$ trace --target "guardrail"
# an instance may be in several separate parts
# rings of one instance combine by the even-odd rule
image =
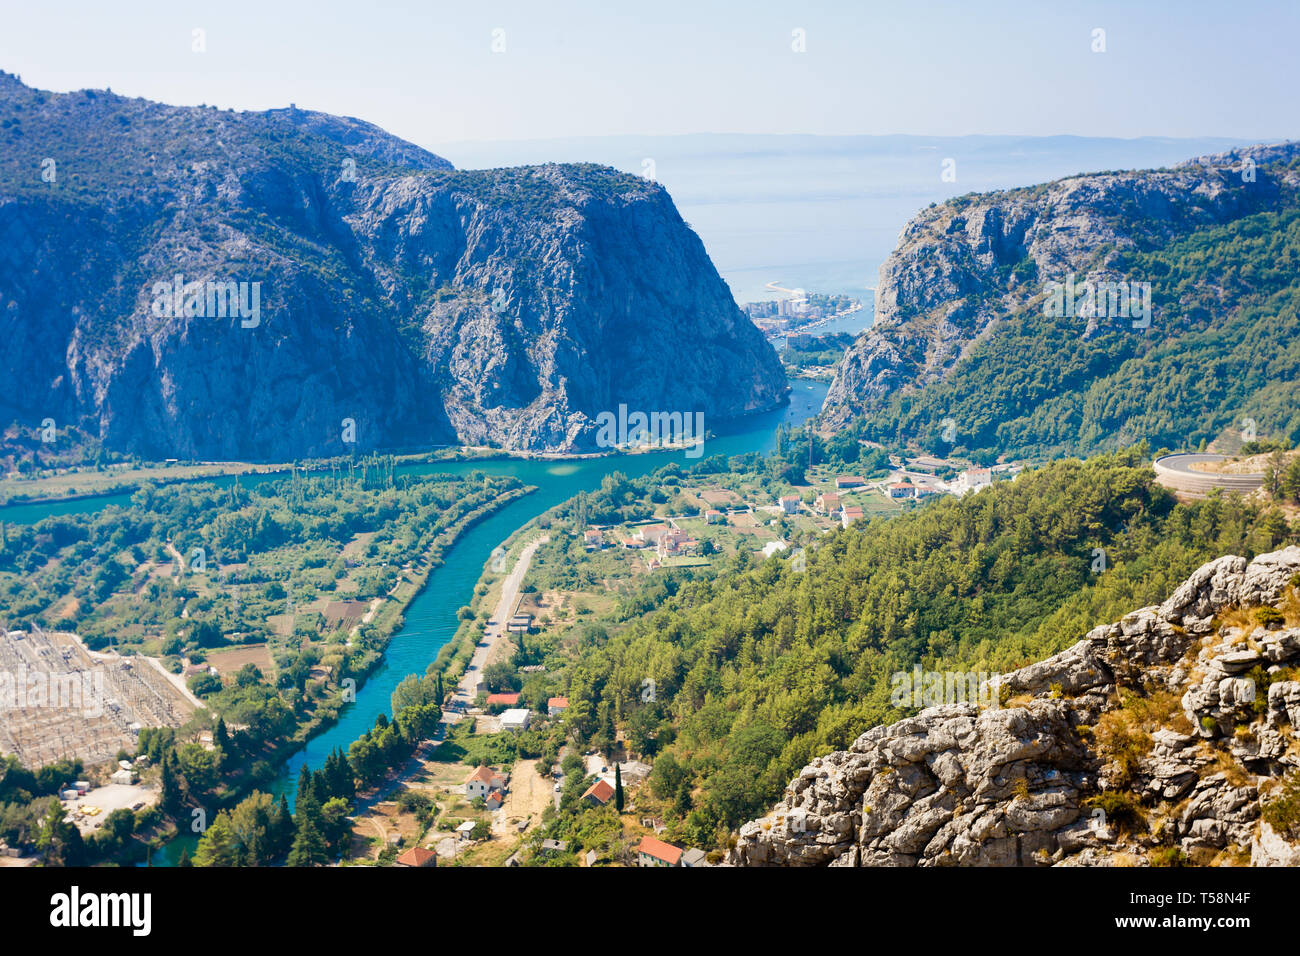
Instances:
[[[1153,466],[1159,483],[1173,490],[1195,495],[1204,495],[1217,488],[1225,491],[1247,494],[1262,487],[1265,477],[1264,473],[1235,474],[1195,471],[1189,467],[1192,462],[1224,460],[1226,456],[1213,456],[1202,454],[1176,454],[1164,456],[1155,460]]]

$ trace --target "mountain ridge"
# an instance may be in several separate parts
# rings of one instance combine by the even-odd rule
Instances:
[[[1300,430],[1300,419],[1260,380],[1234,394],[1219,384],[1196,382],[1198,407],[1208,406],[1213,418],[1198,429],[1182,420],[1165,429],[1161,412],[1177,395],[1160,393],[1158,403],[1133,394],[1143,374],[1172,394],[1170,376],[1209,339],[1231,326],[1234,334],[1266,334],[1250,310],[1283,312],[1291,323],[1298,294],[1291,274],[1256,281],[1255,271],[1293,259],[1292,221],[1300,192],[1300,143],[1288,142],[1199,157],[1167,169],[1078,175],[1035,186],[963,196],[921,211],[909,222],[880,272],[875,323],[854,342],[838,369],[820,420],[827,429],[863,422],[865,437],[914,444],[936,451],[978,451],[985,455],[1087,453],[1149,439],[1156,447],[1212,437],[1244,413],[1280,433]],[[1156,287],[1151,312],[1155,326],[1127,328],[1113,316],[1044,316],[1049,283],[1126,281]],[[1236,287],[1224,288],[1213,270],[1179,274],[1189,255],[1174,255],[1185,248],[1201,256],[1234,242],[1261,245],[1260,229],[1271,230],[1278,248],[1258,252]],[[1287,352],[1269,379],[1293,379],[1300,371],[1300,353]]]
[[[445,160],[360,121],[292,109],[250,113],[168,106],[92,91],[45,94],[6,76],[0,89],[0,329],[0,363],[28,385],[0,399],[0,416],[28,436],[44,422],[114,450],[150,457],[274,459],[456,442],[531,451],[588,451],[596,449],[596,417],[623,404],[641,411],[701,413],[707,427],[780,403],[785,379],[774,352],[738,309],[702,246],[661,186],[590,164],[458,172]],[[259,316],[205,315],[203,302],[159,316],[157,288],[179,276],[184,283],[235,283],[248,306],[258,294]]]

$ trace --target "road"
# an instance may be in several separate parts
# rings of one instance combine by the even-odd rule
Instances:
[[[1156,460],[1153,466],[1159,483],[1174,490],[1195,495],[1202,495],[1215,488],[1242,493],[1249,493],[1261,487],[1265,476],[1261,474],[1234,474],[1199,470],[1196,465],[1224,461],[1226,456],[1200,453],[1196,454],[1180,454],[1164,456]]]
[[[455,691],[455,696],[467,705],[472,703],[477,694],[477,685],[484,667],[498,641],[507,635],[506,625],[518,604],[520,589],[534,554],[538,547],[549,540],[549,536],[542,536],[525,546],[513,569],[503,582],[501,596],[492,619],[493,623],[486,626],[484,637],[477,644],[469,665]]]

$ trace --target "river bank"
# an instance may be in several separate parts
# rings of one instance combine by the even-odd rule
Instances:
[[[292,801],[297,774],[304,764],[318,768],[333,749],[347,747],[373,726],[377,714],[390,712],[389,698],[396,685],[409,674],[422,674],[437,660],[464,623],[457,618],[458,609],[471,603],[475,585],[498,547],[532,519],[578,493],[598,487],[606,475],[616,471],[635,478],[674,462],[686,468],[700,461],[680,451],[658,451],[646,454],[560,461],[510,458],[422,462],[396,466],[394,474],[462,473],[476,471],[513,476],[538,489],[533,494],[510,502],[465,531],[446,552],[443,563],[431,571],[422,590],[412,598],[403,615],[401,627],[390,637],[385,653],[353,700],[341,707],[335,720],[288,756],[273,782],[261,785],[277,799],[282,792]],[[739,422],[736,430],[708,438],[703,457],[769,453],[774,448],[777,427],[799,425],[820,410],[827,384],[794,379],[788,404]],[[0,521],[36,521],[49,514],[80,510],[94,512],[113,505],[113,495],[81,502],[14,505],[0,508]],[[182,834],[154,858],[154,865],[174,864],[183,847],[193,854],[193,837]],[[247,484],[273,479],[270,474],[212,479],[221,486],[240,480]]]

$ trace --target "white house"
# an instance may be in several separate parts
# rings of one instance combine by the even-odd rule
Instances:
[[[529,711],[525,708],[514,708],[504,711],[501,715],[501,729],[517,732],[528,729],[529,720]]]
[[[960,473],[952,486],[953,492],[960,496],[973,491],[977,491],[992,484],[991,470],[987,468],[972,468]]]
[[[486,799],[488,795],[495,791],[499,791],[505,788],[508,782],[508,777],[504,774],[484,766],[479,766],[467,779],[465,785],[465,794],[469,800],[481,797]]]

